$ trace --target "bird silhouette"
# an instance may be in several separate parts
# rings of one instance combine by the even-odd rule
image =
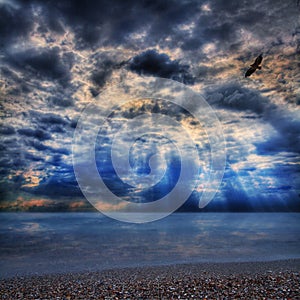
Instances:
[[[261,67],[260,65],[263,59],[262,54],[260,54],[256,59],[254,63],[250,65],[250,67],[245,74],[245,77],[248,77],[251,76],[258,68],[260,71]]]

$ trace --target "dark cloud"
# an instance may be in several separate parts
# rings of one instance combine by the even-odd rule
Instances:
[[[223,44],[228,42],[229,41],[235,40],[236,37],[235,24],[230,22],[231,23],[225,23],[211,27],[206,27],[204,28],[201,34],[203,39],[207,42],[216,41]]]
[[[45,160],[41,157],[34,155],[31,153],[25,152],[24,154],[24,158],[27,160],[36,162],[39,161],[43,161]]]
[[[209,43],[214,43],[217,50],[227,51],[226,52],[228,55],[230,52],[230,47],[237,42],[237,37],[239,32],[241,28],[234,16],[232,10],[224,19],[224,10],[218,8],[216,3],[210,1],[212,12],[214,12],[208,15],[203,15],[196,20],[195,21],[195,25],[190,34],[182,37],[182,41],[181,48],[184,50],[197,50],[201,48],[204,44]],[[239,6],[237,4],[236,8]]]
[[[20,38],[26,39],[29,34],[33,24],[32,20],[33,20],[32,12],[29,5],[25,4],[21,6],[17,3],[9,3],[7,0],[7,3],[0,3],[0,48],[4,47]]]
[[[34,21],[33,10],[40,10],[40,22],[38,30],[42,33],[50,31],[60,34],[64,33],[64,26],[61,24],[67,25],[75,34],[77,48],[83,48],[92,47],[98,45],[119,45],[127,42],[131,40],[130,35],[144,29],[148,31],[148,37],[144,42],[150,45],[154,45],[161,39],[176,33],[178,25],[189,21],[199,9],[199,1],[193,1],[188,2],[171,0],[162,1],[158,0],[149,0],[137,1],[131,0],[125,1],[119,0],[81,1],[77,0],[71,2],[67,0],[63,0],[58,2],[48,2],[36,0],[32,1],[24,1],[19,2],[14,7],[11,5],[5,5],[2,13],[3,27],[3,39],[16,39],[21,36],[29,33]]]
[[[227,54],[234,54],[240,49],[242,36],[241,35],[241,30],[245,30],[252,33],[255,37],[262,41],[273,40],[287,36],[295,25],[294,21],[298,13],[289,2],[283,2],[279,0],[271,1],[267,0],[259,2],[255,1],[225,1],[213,0],[206,2],[210,8],[210,12],[197,15],[196,10],[192,13],[195,24],[194,28],[191,33],[181,36],[181,48],[184,50],[198,50],[206,43],[213,42],[217,50]],[[265,46],[259,46],[269,51],[274,46],[265,43]],[[253,44],[249,43],[249,49],[256,46]],[[178,36],[174,35],[174,39],[178,42]],[[287,19],[285,16],[291,16]]]
[[[277,110],[272,114],[268,116],[270,122],[276,130],[276,133],[270,137],[264,143],[256,144],[258,153],[263,154],[267,154],[279,152],[292,152],[300,154],[300,120],[296,118],[297,117],[280,110]]]
[[[63,34],[65,33],[65,29],[64,22],[60,13],[55,6],[54,3],[49,3],[51,2],[50,0],[48,4],[45,0],[44,3],[42,1],[31,0],[31,1],[26,0],[21,2],[31,2],[32,7],[36,9],[38,9],[42,12],[39,16],[39,23],[37,29],[38,33],[45,34],[49,32],[52,32],[56,34]],[[50,37],[49,36],[48,41],[54,40]]]
[[[90,59],[93,63],[93,69],[91,73],[90,79],[94,86],[89,88],[93,96],[94,97],[98,95],[101,89],[109,79],[114,71],[122,68],[126,66],[130,59],[123,60],[118,54],[104,52],[96,53],[91,55]]]
[[[234,110],[243,111],[250,111],[254,112],[258,114],[262,114],[275,108],[275,106],[271,103],[269,99],[262,96],[259,91],[245,88],[236,82],[231,82],[211,89],[207,89],[206,94],[206,98],[211,104],[215,104],[222,107]]]
[[[181,65],[178,61],[174,60],[172,61],[169,56],[163,53],[161,54],[153,50],[147,50],[132,59],[129,66],[130,70],[137,73],[141,75],[148,75],[155,76],[172,79],[186,84],[193,84],[195,80],[189,72],[189,66],[185,65]]]
[[[51,135],[47,132],[43,130],[39,129],[23,128],[22,128],[18,130],[18,132],[19,134],[24,135],[28,137],[33,137],[39,140],[44,141],[42,140],[47,140],[51,138]]]
[[[0,160],[0,167],[3,168],[9,168],[11,165],[11,160],[5,157],[2,157]]]
[[[244,10],[236,17],[237,23],[242,25],[249,26],[255,24],[257,19],[263,20],[266,16],[266,12],[262,10],[258,11],[259,10],[255,10],[247,9],[248,10]]]
[[[45,10],[55,12],[51,15],[54,17],[61,16],[67,24],[73,28],[76,35],[77,46],[78,48],[87,47],[91,47],[101,40],[102,42],[117,41],[122,42],[127,34],[132,30],[136,28],[137,18],[134,18],[135,13],[133,9],[129,8],[136,6],[130,1],[125,3],[124,1],[91,1],[87,2],[77,1],[58,1],[60,2],[45,5]],[[44,4],[42,1],[41,3],[42,7]],[[105,36],[109,33],[109,36]]]
[[[0,168],[5,169],[6,169],[10,172],[12,170],[18,170],[21,168],[26,167],[27,163],[24,160],[22,156],[22,152],[15,152],[11,150],[7,150],[1,153]]]
[[[37,111],[32,110],[25,116],[30,116],[30,118],[35,125],[36,126],[40,129],[53,133],[63,133],[67,132],[71,133],[71,122],[67,116],[64,117],[60,115],[52,113],[44,113]]]
[[[50,149],[52,153],[56,153],[64,155],[70,155],[71,152],[70,149],[62,147],[56,148],[52,147],[48,148]]]
[[[72,60],[68,58],[64,61],[60,56],[60,52],[58,46],[53,48],[35,48],[11,54],[7,60],[10,64],[16,68],[34,75],[34,76],[38,76],[42,79],[58,80],[60,83],[64,84],[70,80],[70,74],[69,70],[72,64]]]
[[[63,117],[60,115],[52,113],[43,113],[35,111],[31,111],[30,113],[31,117],[35,119],[35,120],[47,125],[52,125],[57,124],[64,125],[68,124],[68,119]]]
[[[27,84],[26,79],[7,67],[5,66],[4,66],[0,68],[0,76],[6,79],[9,84],[11,88],[10,93],[9,91],[10,96],[21,96],[28,92],[32,91],[32,87]]]
[[[283,135],[285,135],[290,142],[291,143],[289,143],[291,147],[296,146],[300,154],[300,124],[299,115],[295,114],[290,114],[279,110],[274,114],[273,115],[269,117],[272,118],[272,124],[276,124],[277,126],[276,127],[279,132]]]
[[[25,143],[27,146],[31,146],[35,149],[39,151],[43,151],[49,149],[49,147],[38,141],[34,140],[28,140],[30,141],[25,141]]]
[[[98,87],[103,87],[105,84],[108,78],[110,77],[115,66],[115,65],[112,61],[108,60],[106,60],[99,63],[95,67],[96,70],[92,72],[91,78],[92,82]]]
[[[231,1],[227,3],[218,0],[202,1],[151,0],[135,1],[110,0],[74,1],[63,0],[55,3],[36,0],[34,1],[21,1],[16,5],[2,5],[2,34],[3,39],[14,39],[21,36],[26,36],[32,27],[34,20],[32,10],[39,10],[40,32],[52,31],[59,34],[63,34],[65,25],[75,33],[76,48],[92,48],[98,46],[107,46],[126,45],[143,48],[150,47],[162,42],[166,45],[171,45],[188,50],[197,50],[205,43],[212,41],[216,42],[219,49],[228,50],[235,44],[241,28],[251,31],[262,38],[268,36],[273,36],[273,28],[286,30],[292,23],[292,17],[290,22],[286,21],[285,15],[293,15],[297,13],[291,5],[285,4],[278,0],[271,3],[266,0],[259,4],[254,1]],[[133,34],[142,32],[146,31],[146,36],[142,41],[142,45],[134,45],[134,39]],[[191,33],[181,29],[179,25],[191,23],[196,23]],[[201,4],[209,4],[211,11],[207,13],[201,10]],[[268,10],[271,5],[272,13]],[[284,18],[285,23],[281,23]]]
[[[71,6],[68,1],[61,1],[56,6],[69,25],[76,29],[76,34],[78,38],[78,46],[84,47],[87,45],[91,46],[100,42],[103,44],[120,44],[126,42],[129,38],[130,34],[143,29],[150,28],[149,33],[150,38],[146,40],[157,40],[167,35],[176,30],[174,26],[187,21],[191,17],[196,4],[192,2],[188,4],[183,2],[166,0],[168,1],[135,1],[131,0],[127,1],[117,0],[111,1],[103,0],[101,1],[89,1],[88,3],[80,1],[73,1]]]
[[[0,124],[0,134],[5,135],[11,135],[15,133],[15,131],[14,127],[10,126],[11,125],[6,125]]]
[[[51,156],[50,160],[47,161],[48,164],[58,167],[60,167],[63,163],[62,159],[61,154],[55,154]]]
[[[70,107],[74,105],[74,101],[72,97],[67,95],[54,95],[56,96],[51,96],[47,98],[48,103],[50,103],[56,106],[62,107],[63,108]]]
[[[46,145],[40,142],[40,141],[30,139],[24,142],[28,146],[32,147],[37,150],[40,151],[44,151],[42,152],[48,151],[46,152],[50,155],[57,154],[55,153],[66,155],[70,155],[70,150],[66,148],[62,147],[57,148]]]

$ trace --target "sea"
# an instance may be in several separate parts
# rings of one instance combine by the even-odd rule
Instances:
[[[300,258],[300,213],[174,213],[163,219],[154,222],[138,224],[120,222],[95,212],[96,213],[0,213],[0,278],[56,273],[92,271],[128,267],[166,265],[186,263],[221,262],[267,261],[295,258]]]

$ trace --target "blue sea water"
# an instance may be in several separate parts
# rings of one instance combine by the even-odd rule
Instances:
[[[17,275],[80,271],[89,271],[120,267],[202,262],[224,262],[272,260],[294,258],[300,258],[300,214],[294,213],[177,213],[158,221],[144,224],[136,224],[124,223],[110,219],[99,213],[0,213],[0,278]]]

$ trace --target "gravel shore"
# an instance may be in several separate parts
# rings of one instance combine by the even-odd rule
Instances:
[[[95,272],[56,274],[38,276],[18,277],[3,279],[0,283],[0,299],[300,299],[300,260],[283,260],[285,261],[263,262],[228,263],[209,263],[163,266],[118,269]]]

